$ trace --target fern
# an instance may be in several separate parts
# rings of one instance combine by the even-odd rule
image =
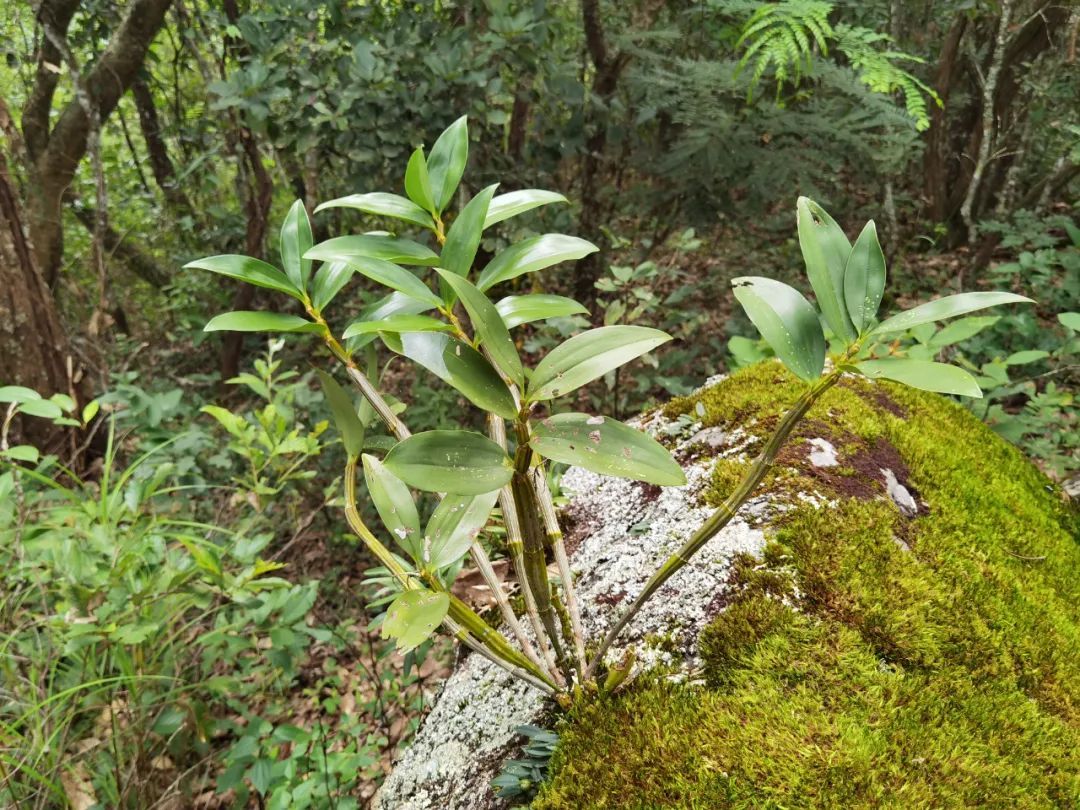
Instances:
[[[742,28],[735,48],[747,47],[738,64],[739,72],[753,62],[747,97],[751,102],[755,90],[771,67],[778,99],[785,83],[797,88],[806,76],[814,71],[815,46],[820,56],[828,56],[830,48],[842,55],[862,83],[872,91],[885,95],[902,93],[906,110],[919,132],[929,127],[928,98],[940,106],[941,102],[934,90],[897,64],[903,62],[922,62],[914,56],[886,48],[892,41],[887,35],[864,28],[839,24],[833,27],[828,20],[834,9],[833,3],[822,0],[784,0],[757,7]]]

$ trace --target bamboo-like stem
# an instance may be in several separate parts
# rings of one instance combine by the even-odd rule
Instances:
[[[522,669],[554,690],[556,686],[540,668],[513,647],[498,633],[491,628],[473,611],[459,599],[448,593],[450,601],[449,614],[450,619],[467,628],[487,650],[497,657],[504,668],[515,674],[517,669]],[[444,587],[433,577],[426,583],[409,573],[364,524],[358,510],[355,491],[356,475],[356,458],[352,457],[347,462],[345,472],[346,518],[352,529],[398,582],[407,590],[437,585],[434,589],[447,593]]]
[[[446,618],[443,623],[449,632],[460,642],[485,658],[506,670],[519,679],[523,680],[542,692],[553,697],[557,693],[551,686],[537,678],[528,672],[519,668],[513,667],[500,660],[475,639],[460,625],[452,619]]]
[[[569,615],[572,632],[572,638],[579,675],[585,673],[586,665],[583,630],[579,606],[575,588],[561,529],[555,509],[552,495],[547,483],[546,471],[543,466],[537,466],[533,473],[533,482],[548,540],[551,545],[562,583],[566,606]]]
[[[536,599],[525,577],[525,568],[524,546],[520,524],[518,520],[517,507],[510,487],[505,485],[500,492],[499,501],[507,536],[507,547],[524,599],[528,618],[548,671],[555,676],[557,680],[561,679],[552,647],[548,641],[544,626],[541,620]],[[488,414],[488,436],[506,451],[507,443],[504,420],[496,415]]]
[[[756,489],[771,467],[779,450],[786,442],[795,427],[819,398],[838,381],[841,372],[834,370],[806,390],[782,419],[749,469],[735,489],[684,545],[669,557],[647,582],[642,591],[625,611],[604,638],[586,672],[586,679],[591,678],[607,651],[622,631],[654,593],[672,576],[685,565],[694,554],[727,525]]]
[[[525,655],[538,666],[543,667],[534,647],[525,635],[524,630],[512,608],[505,592],[499,582],[487,553],[483,547],[478,541],[474,540],[470,547],[470,554],[473,561],[487,586],[492,592],[504,621],[510,629]]]

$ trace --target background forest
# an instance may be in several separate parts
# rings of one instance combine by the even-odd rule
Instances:
[[[0,797],[18,807],[363,807],[418,722],[453,653],[440,641],[398,658],[379,636],[384,584],[361,573],[371,562],[340,521],[340,448],[311,362],[292,342],[201,330],[212,313],[277,306],[255,288],[180,269],[195,257],[230,252],[276,260],[279,223],[297,197],[308,207],[353,193],[402,188],[401,166],[453,121],[467,114],[471,149],[463,198],[486,186],[557,189],[570,203],[541,208],[480,243],[485,257],[521,237],[556,229],[589,238],[601,251],[522,284],[522,291],[572,295],[606,324],[654,325],[678,338],[661,352],[589,386],[582,400],[624,418],[770,353],[727,293],[732,277],[758,272],[799,284],[801,262],[791,216],[796,195],[814,196],[841,223],[876,219],[890,269],[890,304],[905,305],[949,292],[1002,289],[1034,297],[1038,306],[915,328],[898,340],[911,358],[945,358],[974,372],[986,392],[975,412],[1068,489],[1080,469],[1080,427],[1074,402],[1080,385],[1080,8],[1067,2],[956,0],[904,2],[579,0],[354,1],[0,0],[0,580]],[[391,361],[381,376],[419,429],[445,426],[461,395]],[[590,322],[579,314],[527,329],[522,353],[537,355]],[[335,208],[315,218],[315,238],[384,226],[380,218]],[[338,307],[359,312],[381,296],[360,278],[342,292]],[[481,587],[460,595],[487,608]]]

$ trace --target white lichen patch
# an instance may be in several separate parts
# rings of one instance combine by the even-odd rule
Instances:
[[[701,504],[700,493],[710,479],[711,459],[687,466],[688,485],[663,489],[571,468],[562,479],[562,490],[573,499],[565,514],[584,629],[590,639],[599,638],[641,590],[652,573],[695,532],[713,510]],[[470,654],[463,665],[449,678],[430,715],[380,791],[374,806],[383,810],[473,810],[500,806],[488,785],[519,741],[513,729],[540,720],[546,706],[540,695],[479,656]],[[609,652],[608,661],[618,660],[627,646],[636,649],[638,669],[663,665],[689,674],[700,666],[696,644],[699,631],[717,613],[715,606],[725,593],[733,559],[740,553],[758,554],[764,549],[767,524],[786,507],[763,495],[746,503],[738,516],[655,594]],[[729,444],[712,446],[718,458],[746,445],[746,437],[733,430],[725,437]],[[682,431],[655,414],[638,425],[669,436]],[[702,427],[684,424],[689,437]]]
[[[831,467],[838,466],[838,456],[836,448],[828,441],[822,438],[812,438],[809,442],[812,448],[808,457],[810,462],[817,467]]]
[[[914,517],[918,512],[918,505],[908,489],[899,482],[893,470],[882,468],[881,470],[888,495],[898,507],[901,513],[907,517]]]

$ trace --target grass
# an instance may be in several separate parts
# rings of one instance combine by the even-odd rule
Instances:
[[[816,491],[834,500],[823,510],[802,503],[784,517],[761,560],[743,559],[735,566],[733,603],[701,632],[700,645],[706,668],[706,687],[678,685],[655,673],[616,698],[574,710],[563,724],[549,782],[533,806],[545,810],[576,808],[857,807],[1080,807],[1080,549],[1077,514],[1031,464],[962,408],[937,396],[893,386],[854,382],[837,388],[810,414],[804,436],[825,435],[839,448],[841,474],[812,468],[795,438],[771,487]],[[753,419],[751,431],[762,435],[794,397],[798,386],[774,363],[744,370],[712,389],[668,405],[669,415],[688,412],[702,401],[707,425],[733,426]],[[884,457],[923,504],[917,517],[903,517],[870,473]],[[719,499],[730,475],[719,474],[704,497]]]

